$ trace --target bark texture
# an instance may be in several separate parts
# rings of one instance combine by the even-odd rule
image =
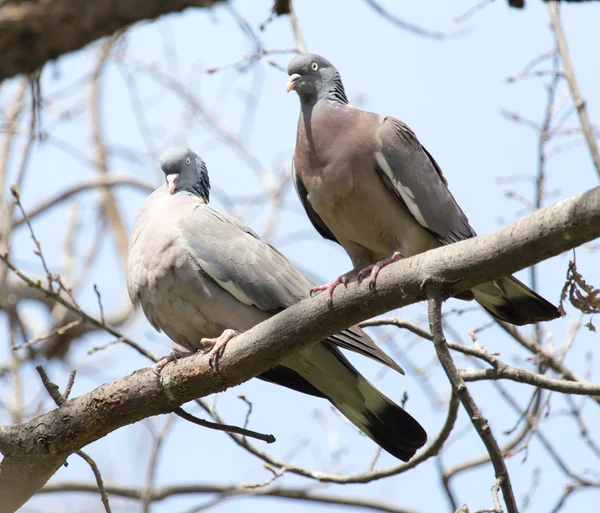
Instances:
[[[178,12],[190,7],[208,8],[223,0],[28,0],[0,0],[0,81],[21,73],[29,73],[45,63],[62,55],[79,49],[93,41],[139,21],[154,18],[172,12]]]

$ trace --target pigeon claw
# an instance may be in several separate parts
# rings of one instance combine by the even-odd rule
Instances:
[[[169,362],[176,361],[181,358],[194,354],[193,352],[185,351],[181,351],[173,349],[170,354],[162,358],[151,367],[152,371],[159,376],[161,371]]]
[[[368,275],[370,276],[369,283],[369,289],[374,292],[376,289],[376,280],[378,275],[382,268],[390,264],[405,258],[400,252],[395,252],[389,257],[381,260],[360,270],[357,278],[360,284]]]
[[[211,348],[209,355],[209,365],[213,367],[218,364],[218,361],[224,353],[226,346],[230,340],[240,334],[240,332],[232,329],[226,329],[219,337],[213,338],[202,338],[200,342],[202,349],[206,349]]]
[[[337,286],[343,283],[343,282],[339,277],[329,283],[324,285],[315,286],[310,290],[310,294],[311,298],[316,292],[325,291],[326,296],[328,305],[330,307],[332,306],[333,292]]]
[[[327,299],[328,306],[332,308],[333,302],[333,293],[335,289],[338,285],[343,284],[346,288],[350,279],[356,277],[359,271],[358,269],[352,269],[352,270],[340,276],[334,280],[329,283],[324,285],[314,286],[310,291],[311,298],[315,292],[325,291]]]

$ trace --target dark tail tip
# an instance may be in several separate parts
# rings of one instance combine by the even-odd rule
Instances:
[[[484,284],[473,289],[477,301],[495,318],[518,326],[552,320],[562,316],[558,308],[515,278],[510,276]]]
[[[376,443],[389,453],[402,461],[407,462],[413,457],[417,450],[425,444],[427,440],[427,434],[420,424],[409,414],[400,407],[392,403],[388,403],[384,409],[376,412],[369,410],[364,412],[367,423],[369,434]]]

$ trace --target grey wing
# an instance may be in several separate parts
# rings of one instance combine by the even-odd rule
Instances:
[[[203,271],[222,287],[228,291],[241,302],[254,305],[263,310],[275,313],[309,296],[310,289],[314,284],[294,267],[277,249],[264,241],[247,226],[236,218],[220,212],[207,205],[200,205],[185,222],[185,232],[191,254]],[[327,338],[330,342],[378,361],[401,373],[404,373],[397,363],[381,350],[365,332],[355,326]]]
[[[189,248],[190,254],[204,273],[244,304],[253,305],[262,310],[274,313],[288,307],[309,295],[311,282],[292,266],[290,262],[273,247],[261,239],[245,224],[233,217],[220,212],[205,204],[201,204],[182,221],[183,233]]]
[[[377,170],[385,183],[395,194],[407,210],[420,224],[437,238],[439,242],[445,245],[476,236],[465,215],[448,189],[446,180],[440,168],[433,158],[421,144],[408,126],[393,117],[384,117],[378,133],[381,145],[375,156],[377,164]]]
[[[353,326],[344,331],[331,336],[327,339],[336,345],[343,348],[357,353],[372,359],[389,367],[403,375],[405,374],[404,370],[391,358],[373,342],[373,341],[362,329],[357,326]]]
[[[339,243],[333,234],[313,208],[307,198],[308,194],[307,190],[295,170],[294,162],[292,160],[292,176],[295,189],[300,200],[306,212],[309,219],[316,230],[323,238]]]

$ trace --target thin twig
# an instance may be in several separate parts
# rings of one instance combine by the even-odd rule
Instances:
[[[303,36],[299,27],[298,21],[294,9],[292,0],[289,0],[289,17],[293,32],[297,48],[297,51],[301,54],[305,54],[307,51],[306,45]]]
[[[62,406],[67,400],[74,382],[75,376],[75,371],[71,372],[64,394],[61,394],[58,386],[51,381],[41,365],[36,368],[44,386],[58,407]],[[97,487],[100,492],[102,502],[106,513],[111,513],[108,496],[104,484],[99,468],[95,462],[88,454],[81,450],[79,450],[75,453],[87,462],[95,476]]]
[[[44,213],[73,196],[90,189],[106,187],[112,187],[124,185],[137,189],[145,193],[149,193],[153,191],[154,187],[147,183],[138,179],[121,177],[102,176],[90,181],[82,184],[76,185],[52,198],[43,202],[29,212],[29,218],[30,220]],[[12,226],[13,228],[21,226],[25,221],[24,217],[14,221]]]
[[[149,513],[152,494],[159,456],[166,434],[172,424],[175,417],[170,414],[167,419],[157,437],[154,444],[153,450],[151,454],[147,472],[146,485],[142,498],[142,509],[143,513]]]
[[[294,53],[301,53],[298,48],[289,48],[285,49],[262,49],[257,53],[247,55],[231,63],[219,66],[209,67],[205,69],[205,72],[211,74],[228,69],[234,69],[244,65],[250,62],[256,62],[269,55],[287,54]]]
[[[81,450],[77,450],[75,454],[79,456],[85,461],[87,462],[95,476],[97,486],[100,492],[101,498],[102,503],[104,507],[106,513],[111,513],[111,509],[109,504],[109,500],[99,468],[95,462],[88,454]]]
[[[243,488],[248,489],[256,489],[263,488],[269,485],[284,474],[287,469],[285,466],[280,468],[277,470],[267,464],[262,465],[273,474],[268,479],[261,483],[255,484],[242,484]]]
[[[488,424],[487,420],[482,414],[471,395],[465,383],[459,374],[448,349],[443,331],[441,311],[442,297],[440,291],[432,287],[428,293],[428,310],[431,330],[436,351],[441,364],[451,384],[454,391],[458,396],[488,452],[497,478],[500,483],[508,513],[518,513],[518,509],[507,469],[499,446]]]
[[[556,36],[558,49],[563,65],[564,70],[574,104],[577,110],[583,132],[596,170],[600,178],[600,155],[592,126],[585,107],[585,101],[581,96],[569,52],[559,13],[558,3],[555,1],[547,1],[548,7],[550,13],[552,26]]]
[[[264,434],[236,426],[224,424],[225,423],[215,423],[201,419],[187,412],[180,407],[173,410],[175,414],[188,421],[197,425],[211,429],[233,433],[263,441],[269,444],[275,442],[276,438],[271,434]]]
[[[0,260],[4,261],[8,268],[18,277],[29,286],[40,291],[65,307],[77,315],[82,319],[97,328],[106,331],[134,349],[154,362],[159,360],[145,349],[127,337],[126,337],[113,327],[100,321],[89,315],[79,308],[72,304],[57,293],[46,288],[39,282],[36,282],[20,272],[18,268],[9,260],[8,255],[4,255],[0,254]]]
[[[383,18],[398,27],[419,36],[437,40],[445,40],[461,36],[467,33],[467,30],[461,30],[450,32],[446,32],[428,30],[406,21],[399,18],[388,11],[378,2],[374,0],[364,0],[373,10]]]
[[[252,402],[247,399],[244,395],[238,395],[238,398],[245,402],[247,404],[248,408],[244,422],[243,428],[247,428],[253,408],[253,406]]]
[[[481,11],[486,7],[491,4],[494,0],[481,0],[477,2],[477,3],[470,7],[463,13],[454,17],[454,22],[461,23],[467,20],[477,13]]]
[[[95,151],[95,162],[100,176],[105,176],[109,173],[106,148],[103,137],[100,115],[101,100],[100,93],[100,81],[105,65],[109,58],[113,47],[117,40],[122,34],[124,30],[119,30],[104,40],[100,48],[97,62],[91,78],[90,105],[90,122]],[[113,229],[116,245],[123,261],[127,258],[128,241],[124,225],[118,209],[117,203],[110,187],[103,187],[102,202],[104,214],[110,222]]]
[[[396,505],[387,504],[378,500],[359,499],[350,497],[346,494],[337,496],[319,493],[314,491],[301,488],[270,487],[266,489],[251,490],[240,487],[221,485],[203,485],[193,484],[157,488],[153,491],[151,499],[154,502],[163,500],[167,498],[193,494],[216,494],[221,498],[240,496],[252,496],[285,498],[297,501],[302,501],[343,506],[387,513],[419,513],[414,510],[400,507]],[[53,482],[48,484],[37,493],[44,494],[62,492],[83,492],[92,493],[97,490],[92,483],[82,482]],[[143,490],[139,488],[127,487],[120,484],[107,484],[106,489],[114,496],[130,499],[140,500]]]
[[[38,373],[45,388],[49,394],[56,404],[59,407],[64,404],[65,400],[63,396],[60,392],[59,387],[50,380],[47,374],[41,365],[36,366],[36,370]]]
[[[76,375],[76,369],[73,369],[70,373],[65,389],[62,395],[65,400],[68,400],[69,397],[73,386]]]
[[[93,288],[97,297],[97,301],[98,303],[101,321],[104,325],[105,323],[104,310],[101,298],[101,294],[96,284],[94,282],[93,287]]]
[[[22,349],[26,349],[37,343],[48,339],[56,335],[62,335],[72,328],[79,326],[83,323],[83,319],[78,319],[63,326],[58,327],[49,332],[34,338],[22,344],[18,345],[13,345],[12,348],[14,350]]]
[[[54,279],[48,267],[42,251],[41,245],[34,232],[29,218],[24,209],[20,200],[20,194],[18,188],[15,186],[11,186],[11,192],[15,202],[21,212],[21,214],[29,229],[31,237],[35,243],[36,249],[34,252],[40,259],[45,272],[46,272],[46,277],[48,281],[48,287],[50,291],[54,292],[53,285]]]

